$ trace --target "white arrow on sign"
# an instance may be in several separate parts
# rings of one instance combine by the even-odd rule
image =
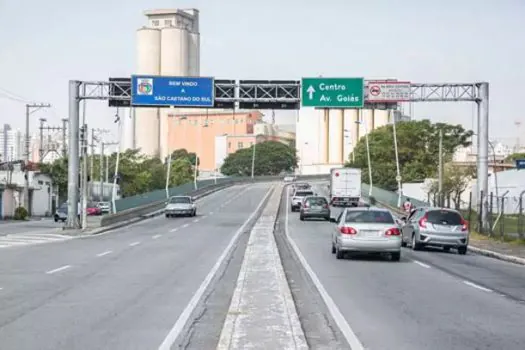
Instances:
[[[313,99],[313,95],[315,92],[316,91],[312,85],[310,85],[307,90],[308,96],[309,94],[309,99],[311,100]]]

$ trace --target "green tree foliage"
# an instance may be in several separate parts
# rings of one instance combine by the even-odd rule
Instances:
[[[195,165],[197,157],[195,152],[189,152],[185,149],[178,149],[172,152],[172,161],[182,159],[186,159],[190,161],[191,165]],[[200,161],[198,161],[198,165],[200,165]]]
[[[120,154],[119,168],[118,172],[120,176],[119,182],[122,196],[125,197],[165,188],[166,180],[166,164],[156,157],[148,157],[140,154],[138,150],[133,150],[129,149]],[[172,158],[170,181],[170,186],[177,186],[189,182],[193,180],[193,170],[192,159],[195,163],[195,155],[184,150],[177,150],[178,156]],[[67,185],[68,181],[67,166],[67,159],[59,159],[50,164],[39,164],[40,171],[50,175],[56,186],[58,184],[61,200],[65,200],[67,195]],[[95,155],[93,161],[93,177],[92,181],[100,181],[100,155]],[[112,181],[116,160],[116,153],[109,156],[109,181]],[[106,162],[103,157],[103,181],[105,181],[105,166]],[[91,159],[88,159],[88,164],[91,164]]]
[[[459,210],[461,203],[461,195],[468,189],[471,179],[475,176],[476,168],[472,166],[462,167],[448,163],[444,168],[443,178],[442,197],[445,202],[450,198],[455,208]],[[433,202],[439,203],[439,186],[438,179],[432,179],[426,190],[429,195],[430,201]]]
[[[61,158],[49,164],[43,163],[38,165],[39,170],[44,173],[50,176],[54,184],[54,186],[58,186],[58,191],[60,199],[64,200],[67,196],[68,170],[68,158]]]
[[[265,141],[249,148],[241,149],[227,156],[221,168],[221,172],[226,175],[233,176],[247,176],[251,175],[251,170],[253,147],[255,147],[255,162],[254,173],[256,176],[263,175],[277,175],[284,171],[285,172],[292,171],[297,165],[297,161],[296,150],[288,145],[274,141]]]
[[[514,153],[506,157],[505,161],[510,163],[514,162],[519,159],[525,159],[525,153]]]
[[[469,146],[472,131],[467,131],[460,125],[454,125],[443,123],[432,123],[428,120],[396,122],[396,129],[401,176],[404,182],[422,181],[427,178],[435,175],[439,161],[439,130],[443,131],[443,153],[445,162],[450,161],[456,149],[460,146]],[[369,139],[372,169],[372,177],[374,185],[389,190],[397,190],[395,154],[392,125],[388,125],[369,132]],[[368,166],[367,158],[366,141],[364,137],[359,140],[354,150],[355,154],[355,163],[347,163],[347,166],[356,167],[366,170]],[[369,183],[368,177],[364,171],[363,178],[364,183]]]

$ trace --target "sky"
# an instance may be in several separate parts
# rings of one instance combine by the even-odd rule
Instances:
[[[514,121],[525,122],[525,113],[522,101],[525,94],[525,0],[448,0],[432,1],[410,0],[359,0],[264,0],[202,0],[186,1],[148,0],[89,0],[0,0],[0,124],[9,123],[15,129],[24,129],[25,105],[17,99],[50,103],[53,107],[31,114],[31,129],[37,131],[39,118],[45,117],[50,125],[58,125],[68,112],[67,80],[106,80],[110,77],[128,76],[134,73],[136,62],[136,30],[145,24],[144,10],[162,8],[196,8],[200,10],[201,51],[201,75],[227,79],[299,79],[306,76],[383,78],[388,77],[420,83],[489,81],[490,85],[490,137],[513,145],[525,126],[515,127]],[[412,107],[413,118],[461,124],[471,130],[474,117],[472,103],[416,103]],[[116,137],[115,110],[107,107],[107,102],[93,100],[85,106],[88,126],[113,130],[106,138]],[[293,114],[278,113],[278,121],[283,123],[293,122]]]

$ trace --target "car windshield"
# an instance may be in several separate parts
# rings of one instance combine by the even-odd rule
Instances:
[[[356,211],[352,210],[347,212],[345,219],[345,223],[388,223],[395,224],[394,220],[392,216],[389,212],[385,211],[369,210]]]
[[[427,212],[427,222],[434,224],[451,225],[455,225],[457,226],[462,225],[462,217],[456,212],[448,210],[436,210]]]
[[[101,206],[109,206],[109,203],[107,202],[99,202],[98,205]]]
[[[297,191],[295,194],[296,197],[302,197],[309,196],[313,195],[313,192],[311,191]]]
[[[171,197],[169,203],[172,204],[190,204],[191,202],[190,198],[188,197]]]
[[[314,197],[312,198],[308,198],[307,201],[311,206],[322,206],[326,204],[327,204],[327,200],[323,197]]]

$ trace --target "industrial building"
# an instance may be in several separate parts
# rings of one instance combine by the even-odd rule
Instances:
[[[330,168],[341,166],[347,161],[357,142],[369,132],[390,123],[394,120],[399,121],[410,119],[397,111],[374,109],[322,109],[304,108],[299,111],[297,123],[297,144],[300,172],[304,174],[313,174],[328,173]]]
[[[199,12],[195,9],[171,9],[169,10],[151,10],[144,13],[147,18],[147,25],[137,30],[137,65],[136,74],[171,76],[200,76],[200,51]],[[168,114],[178,113],[178,110],[167,108],[137,108],[134,112],[134,148],[140,148],[143,153],[151,156],[156,155],[164,158],[168,153]]]

